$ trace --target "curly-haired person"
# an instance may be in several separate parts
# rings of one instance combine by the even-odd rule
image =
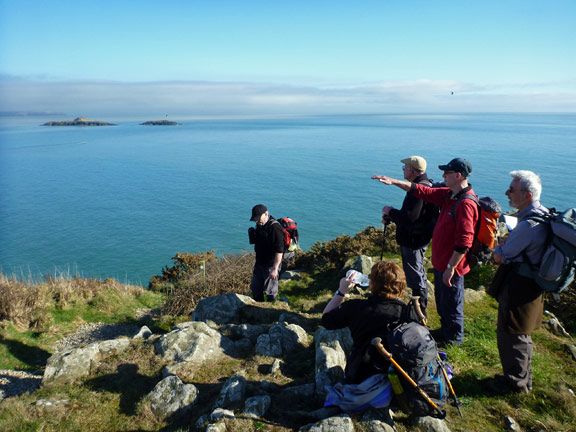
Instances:
[[[370,345],[372,338],[386,334],[398,324],[402,318],[405,305],[400,299],[403,295],[406,287],[405,275],[401,267],[391,261],[381,261],[374,265],[369,276],[371,295],[366,299],[354,299],[343,302],[344,297],[353,286],[353,274],[341,279],[338,290],[326,306],[323,312],[321,323],[326,329],[331,330],[349,327],[353,342],[353,349],[349,354],[345,372],[347,383],[354,384],[360,383],[371,376],[383,372],[374,368],[372,364],[363,362],[362,357],[366,349]]]

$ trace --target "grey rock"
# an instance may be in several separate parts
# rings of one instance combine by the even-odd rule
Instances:
[[[130,345],[130,340],[125,337],[101,342],[95,342],[82,348],[74,348],[55,353],[48,359],[44,374],[42,381],[42,385],[57,383],[71,382],[82,377],[88,376],[96,364],[106,358],[111,356],[120,354],[128,349]]]
[[[514,431],[518,431],[519,432],[521,429],[517,423],[512,417],[508,416],[504,418],[504,421],[506,430]]]
[[[316,423],[310,426],[308,425],[302,428],[298,429],[303,432],[353,432],[355,431],[353,423],[351,418],[346,413],[341,415],[327,418]]]
[[[240,322],[240,312],[247,304],[256,304],[250,297],[232,293],[230,294],[202,298],[198,303],[192,315],[192,321],[204,321],[211,320],[219,324],[237,323]]]
[[[133,339],[149,339],[152,335],[153,334],[150,329],[146,326],[142,326],[136,335],[133,336]]]
[[[44,410],[45,411],[51,411],[60,408],[64,408],[68,406],[70,402],[68,399],[56,399],[52,400],[46,399],[40,399],[31,404],[36,407]]]
[[[356,258],[353,264],[352,268],[366,275],[369,275],[373,266],[374,262],[372,258],[368,256],[362,255],[360,255],[360,256]]]
[[[389,409],[368,409],[363,415],[360,423],[365,431],[370,432],[395,432],[394,421],[393,421],[391,413]]]
[[[247,399],[246,398],[244,411],[246,416],[254,418],[260,418],[264,416],[268,410],[271,403],[271,399],[269,395],[263,395],[261,396],[254,396]]]
[[[206,432],[224,432],[227,430],[226,425],[224,422],[216,422],[218,423],[209,424],[206,428]]]
[[[336,330],[328,330],[321,328],[316,331],[314,336],[316,357],[315,358],[315,374],[316,394],[321,397],[325,396],[326,392],[325,387],[331,385],[344,379],[344,371],[346,364],[346,353],[350,351],[352,347],[352,340],[348,328]]]
[[[255,344],[259,335],[267,333],[269,330],[269,326],[264,324],[228,324],[221,327],[220,330],[221,333],[227,335],[231,340],[236,341],[243,339],[248,339],[254,344]]]
[[[214,408],[229,408],[231,409],[239,407],[244,400],[244,397],[246,390],[247,383],[245,378],[239,375],[235,375],[226,381],[214,406]]]
[[[567,343],[567,344],[564,345],[565,350],[572,356],[573,360],[576,360],[576,345]]]
[[[185,362],[189,364],[201,365],[206,362],[216,360],[224,356],[226,347],[230,350],[231,342],[225,338],[221,336],[219,332],[211,328],[206,324],[202,322],[191,322],[186,325],[180,325],[170,332],[162,336],[155,344],[155,350],[165,361]]]
[[[486,293],[484,290],[476,290],[468,288],[465,289],[464,298],[464,302],[467,303],[473,303],[477,302],[481,300],[485,297]]]
[[[272,364],[270,368],[270,374],[274,374],[278,373],[281,369],[281,362],[279,359],[275,359]]]
[[[301,327],[295,324],[290,324],[282,323],[280,324],[275,324],[270,327],[269,334],[261,335],[258,337],[255,349],[256,353],[262,355],[272,357],[281,357],[286,354],[292,353],[297,350],[306,348],[309,343],[308,337],[306,331]]]
[[[232,419],[235,418],[234,412],[231,410],[226,409],[222,408],[216,408],[210,415],[210,419],[211,421],[220,420],[226,418]]]
[[[445,421],[435,418],[428,416],[424,417],[417,417],[413,419],[413,425],[418,427],[421,432],[451,432],[447,425]]]
[[[148,395],[147,397],[150,403],[150,408],[157,418],[162,419],[166,418],[174,414],[183,414],[189,411],[195,402],[198,394],[197,388],[192,384],[184,384],[177,376],[170,376],[160,381]]]

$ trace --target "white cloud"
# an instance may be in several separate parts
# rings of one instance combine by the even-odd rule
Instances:
[[[545,91],[546,85],[538,89],[523,85],[522,89],[507,86],[491,87],[451,80],[386,81],[349,86],[320,87],[231,82],[210,82],[188,81],[153,82],[75,81],[54,81],[4,76],[0,76],[0,111],[37,111],[64,112],[71,116],[82,115],[142,115],[151,116],[155,115],[282,114],[307,114],[405,112],[538,111],[576,112],[576,91],[562,92],[556,89]]]

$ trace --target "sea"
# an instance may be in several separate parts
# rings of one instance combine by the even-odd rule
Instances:
[[[418,154],[428,161],[428,175],[435,180],[442,180],[438,166],[458,156],[469,160],[474,167],[470,180],[478,196],[491,196],[509,210],[505,192],[510,182],[510,170],[527,169],[540,174],[543,184],[542,204],[560,209],[576,206],[576,182],[571,174],[576,165],[576,114],[496,114],[409,114],[193,118],[169,118],[180,126],[144,126],[139,124],[155,118],[94,118],[117,124],[105,127],[46,127],[41,124],[61,117],[0,117],[0,271],[7,276],[36,280],[51,276],[105,278],[146,286],[150,277],[159,274],[177,253],[213,251],[220,256],[251,251],[247,236],[251,207],[263,202],[274,217],[289,217],[298,222],[302,248],[343,235],[353,235],[368,225],[381,227],[381,210],[384,205],[400,206],[405,192],[370,179],[375,173],[402,179],[401,158]]]

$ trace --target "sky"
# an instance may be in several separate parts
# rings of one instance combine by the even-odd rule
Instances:
[[[576,0],[486,0],[482,1],[338,0],[185,0],[48,1],[0,0],[0,111],[65,113],[70,116],[163,115],[288,115],[423,112],[576,112]]]

